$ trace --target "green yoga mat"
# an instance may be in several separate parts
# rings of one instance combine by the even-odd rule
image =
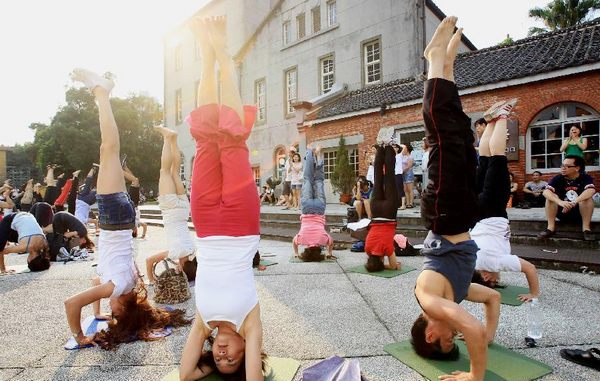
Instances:
[[[266,267],[278,264],[278,262],[276,262],[268,260],[261,260],[259,264]]]
[[[519,306],[523,304],[523,302],[517,299],[518,295],[525,294],[529,293],[529,288],[516,286],[507,286],[503,287],[493,288],[501,294],[501,304],[509,305],[514,306]]]
[[[369,272],[365,269],[364,265],[358,265],[360,266],[353,267],[346,270],[348,272],[358,273],[363,274],[375,276],[379,277],[390,278],[406,273],[413,271],[415,268],[409,266],[403,265],[400,270],[392,270],[386,269],[380,272]]]
[[[494,343],[488,347],[488,357],[485,381],[527,381],[536,379],[552,372],[552,367],[510,350]],[[450,374],[454,371],[470,371],[470,359],[464,342],[456,340],[460,353],[459,359],[455,361],[444,361],[424,359],[415,353],[409,340],[398,343],[389,344],[384,347],[385,351],[429,380],[438,380],[439,375]]]
[[[292,381],[301,363],[293,359],[273,357],[267,357],[267,364],[265,374],[265,381]],[[162,378],[162,381],[179,381],[179,369],[175,368],[168,374]],[[211,375],[201,380],[205,381],[222,381],[222,378],[217,375]]]
[[[297,257],[294,257],[292,256],[289,261],[291,263],[332,263],[336,261],[333,259],[324,259],[323,261],[319,262],[306,262],[301,259]]]

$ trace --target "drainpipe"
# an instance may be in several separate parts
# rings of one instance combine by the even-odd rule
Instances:
[[[417,0],[420,13],[419,17],[421,22],[421,37],[422,47],[421,51],[418,56],[420,59],[422,71],[420,72],[424,75],[427,71],[426,62],[425,58],[424,58],[422,53],[425,49],[427,45],[426,26],[426,13],[425,6],[426,8],[425,0]]]

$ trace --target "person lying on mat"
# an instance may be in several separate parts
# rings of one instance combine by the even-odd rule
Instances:
[[[151,285],[155,282],[153,269],[155,264],[168,257],[177,263],[180,269],[186,274],[188,281],[195,280],[197,265],[195,258],[195,247],[188,228],[188,221],[190,214],[190,204],[183,184],[180,177],[181,155],[177,142],[177,132],[157,125],[156,130],[160,132],[163,137],[163,145],[161,157],[161,164],[158,190],[159,194],[158,199],[163,218],[164,226],[169,250],[160,252],[146,259],[146,273]]]
[[[321,147],[317,146],[315,150],[309,145],[305,157],[305,162],[303,174],[304,180],[301,196],[301,203],[302,215],[300,216],[301,226],[299,233],[294,237],[293,242],[294,255],[306,262],[318,262],[333,257],[333,240],[325,229],[326,220],[325,215],[326,202],[324,188],[323,156],[321,153]],[[327,247],[328,252],[327,256],[322,254],[322,247]],[[299,256],[299,245],[305,246],[304,251]]]
[[[429,63],[428,79],[425,83],[423,103],[423,112],[427,142],[431,148],[428,166],[429,182],[422,194],[421,213],[426,228],[430,230],[424,242],[422,253],[425,257],[423,269],[417,279],[414,293],[423,311],[414,323],[411,332],[413,349],[421,357],[446,360],[458,358],[458,348],[454,342],[457,332],[462,333],[470,356],[470,371],[440,376],[445,380],[483,380],[487,363],[487,346],[493,341],[498,323],[500,304],[500,293],[480,285],[471,283],[478,248],[467,232],[476,223],[478,199],[476,192],[476,154],[474,148],[474,137],[470,127],[470,118],[463,112],[453,73],[456,52],[461,39],[462,29],[453,34],[457,18],[452,16],[446,18],[440,23],[424,53]],[[485,325],[458,304],[464,299],[485,304]],[[488,111],[498,115],[503,108],[499,107]]]
[[[45,234],[53,233],[63,235],[68,241],[74,241],[73,246],[78,246],[81,248],[91,249],[95,246],[92,239],[88,235],[87,227],[76,217],[70,213],[65,211],[61,211],[54,214],[52,218],[52,223],[44,227],[43,230]]]
[[[252,266],[253,259],[258,249],[260,237],[260,204],[250,163],[246,141],[254,124],[256,113],[255,106],[243,106],[238,88],[234,62],[227,51],[225,16],[208,19],[193,19],[192,30],[200,46],[202,59],[201,82],[198,87],[198,106],[187,119],[196,144],[196,153],[193,166],[191,201],[191,214],[197,238],[197,272],[195,286],[196,317],[182,352],[180,371],[180,380],[198,380],[211,373],[226,374],[227,378],[254,381],[263,381],[262,341],[263,335],[258,296]],[[214,329],[218,329],[210,351],[205,351],[204,346]],[[220,104],[215,66],[218,60],[220,71]]]
[[[0,273],[3,274],[13,272],[6,268],[4,261],[4,255],[13,253],[28,254],[27,261],[29,270],[33,272],[47,270],[50,266],[48,244],[41,228],[32,214],[25,212],[7,214],[0,222]],[[8,247],[7,242],[13,242],[18,244]]]
[[[395,153],[393,147],[389,145],[384,147],[378,145],[374,162],[374,174],[375,182],[373,191],[370,202],[372,218],[365,244],[365,251],[368,257],[365,267],[368,272],[379,272],[385,269],[399,270],[401,265],[397,260],[394,250],[394,238],[396,227],[396,219],[399,202],[397,195],[394,170],[395,166]],[[388,264],[383,264],[386,256],[388,260]],[[385,165],[385,175],[384,172],[384,163]]]
[[[153,332],[170,326],[175,327],[186,325],[191,322],[185,318],[185,311],[156,308],[148,303],[146,289],[139,275],[133,256],[132,231],[135,221],[134,206],[127,192],[120,157],[120,147],[119,132],[112,110],[109,95],[114,85],[113,81],[83,69],[75,69],[72,75],[73,80],[81,82],[92,92],[98,105],[101,138],[100,153],[100,162],[97,183],[97,198],[99,214],[100,235],[98,241],[98,277],[93,279],[91,288],[70,297],[64,303],[69,327],[75,340],[82,347],[98,343],[103,349],[111,349],[134,338],[145,340],[154,340]],[[95,317],[110,320],[107,330],[98,333],[91,337],[86,337],[83,332],[81,322],[82,308],[92,303]],[[100,312],[100,301],[108,297],[112,313],[111,317],[105,316]]]
[[[480,219],[470,233],[471,237],[479,247],[472,282],[494,288],[498,283],[501,271],[524,272],[528,281],[531,292],[517,296],[520,301],[528,301],[539,296],[539,283],[536,269],[534,265],[527,261],[511,254],[509,221],[507,217],[506,207],[510,194],[510,180],[506,156],[506,141],[507,121],[506,116],[502,116],[495,121],[489,121],[481,137],[479,148],[479,165],[477,175],[477,181],[479,200]]]

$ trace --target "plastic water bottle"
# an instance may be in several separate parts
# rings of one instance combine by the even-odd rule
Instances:
[[[539,302],[537,298],[533,298],[529,304],[528,319],[528,323],[527,336],[535,340],[539,340],[542,336],[542,316]]]

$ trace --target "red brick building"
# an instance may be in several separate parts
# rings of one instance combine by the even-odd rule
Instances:
[[[465,111],[473,121],[481,117],[488,107],[499,100],[518,98],[509,146],[509,166],[521,188],[534,171],[539,169],[547,180],[558,173],[562,158],[559,148],[571,125],[576,124],[583,128],[583,136],[588,138],[588,149],[584,152],[587,172],[595,178],[596,188],[600,188],[599,134],[600,112],[600,22],[591,22],[575,27],[518,41],[511,45],[484,49],[459,55],[456,64],[456,81]],[[398,141],[414,146],[418,158],[423,135],[422,107],[423,81],[420,77],[390,82],[345,94],[315,109],[305,103],[297,108],[307,108],[303,121],[299,123],[299,130],[305,133],[307,143],[336,139],[342,134],[355,143],[354,151],[361,153],[374,143],[380,128],[394,128]],[[366,173],[366,163],[362,154],[356,154],[358,162],[358,173]]]

